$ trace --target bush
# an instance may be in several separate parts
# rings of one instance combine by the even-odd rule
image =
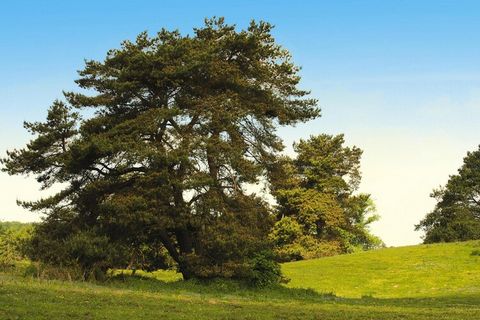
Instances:
[[[96,234],[93,230],[89,231],[65,230],[59,225],[47,224],[43,223],[36,226],[31,239],[27,248],[28,257],[33,261],[38,262],[38,269],[37,276],[44,278],[73,279],[79,279],[86,280],[90,279],[99,280],[103,280],[108,269],[113,267],[122,266],[127,260],[128,250],[117,245],[112,244],[107,237]]]
[[[83,279],[103,280],[106,272],[114,263],[116,251],[109,242],[108,238],[104,236],[100,236],[96,235],[92,232],[80,232],[73,235],[66,241],[65,245],[70,262],[69,267],[80,267],[83,273]]]
[[[283,279],[282,277],[280,265],[275,261],[272,253],[268,252],[263,252],[254,256],[251,261],[251,270],[249,279],[248,279],[251,284],[252,285],[260,288],[269,286],[280,283]]]

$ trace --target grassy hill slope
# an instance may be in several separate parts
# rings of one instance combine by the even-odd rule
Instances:
[[[234,282],[218,281],[203,283],[192,281],[174,281],[176,274],[158,272],[147,278],[136,278],[128,277],[124,280],[114,279],[98,284],[39,280],[0,272],[0,319],[205,319],[363,319],[413,319],[417,320],[428,319],[480,319],[480,256],[470,254],[479,248],[480,242],[461,243],[384,249],[376,251],[315,260],[290,263],[283,266],[285,272],[292,280],[287,286],[260,290],[251,289]],[[337,296],[330,294],[324,292],[334,292]]]
[[[442,296],[480,294],[480,241],[475,241],[456,243],[424,245],[392,248],[313,260],[288,263],[283,265],[283,272],[292,280],[287,286],[294,287],[311,288],[319,292],[331,292],[343,297],[354,297],[371,296],[381,298],[416,297],[437,297]]]

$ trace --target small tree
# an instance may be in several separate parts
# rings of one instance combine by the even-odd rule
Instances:
[[[431,196],[437,200],[436,206],[419,224],[415,226],[415,230],[421,230],[425,232],[424,243],[462,241],[476,239],[480,239],[480,149],[473,152],[468,152],[466,157],[464,158],[462,167],[458,170],[458,174],[450,176],[449,180],[444,187],[434,190]]]
[[[293,146],[297,156],[293,159],[286,157],[280,158],[270,172],[270,179],[272,183],[272,190],[278,202],[278,220],[271,235],[283,260],[287,260],[350,252],[356,248],[369,249],[382,245],[381,240],[370,234],[368,228],[369,224],[377,220],[378,216],[374,214],[374,206],[369,194],[354,194],[360,182],[360,159],[362,151],[356,147],[345,147],[343,135],[332,136],[323,134],[318,136],[313,136],[306,140],[301,140]]]

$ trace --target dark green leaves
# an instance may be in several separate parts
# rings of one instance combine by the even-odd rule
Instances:
[[[462,241],[476,239],[480,239],[480,149],[473,152],[468,152],[464,159],[464,163],[456,175],[451,176],[445,187],[434,190],[431,196],[438,201],[433,211],[427,214],[425,218],[416,226],[416,230],[421,230],[425,231],[425,236],[424,240],[426,243],[439,242]]]

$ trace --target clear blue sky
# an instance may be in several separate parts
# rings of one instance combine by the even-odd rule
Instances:
[[[42,120],[51,101],[61,97],[61,91],[75,89],[76,70],[82,68],[84,59],[102,59],[108,49],[117,47],[123,39],[132,39],[143,29],[153,33],[164,27],[188,33],[206,17],[225,16],[228,22],[244,27],[251,18],[266,20],[276,25],[274,32],[279,43],[290,50],[297,64],[302,65],[303,87],[311,89],[323,107],[323,117],[308,124],[279,131],[288,144],[301,137],[319,133],[346,133],[347,143],[356,145],[364,150],[362,191],[371,192],[377,204],[382,220],[373,226],[373,231],[384,239],[388,245],[419,243],[421,234],[413,231],[413,227],[434,204],[428,197],[431,189],[445,183],[449,175],[455,172],[467,150],[475,149],[480,142],[479,118],[480,114],[480,1],[400,1],[149,1],[11,1],[0,2],[0,155],[10,148],[23,146],[29,138],[22,128],[23,120]],[[0,220],[34,220],[35,216],[16,207],[16,198],[32,199],[38,196],[37,187],[31,180],[6,176],[3,172],[0,176]]]

